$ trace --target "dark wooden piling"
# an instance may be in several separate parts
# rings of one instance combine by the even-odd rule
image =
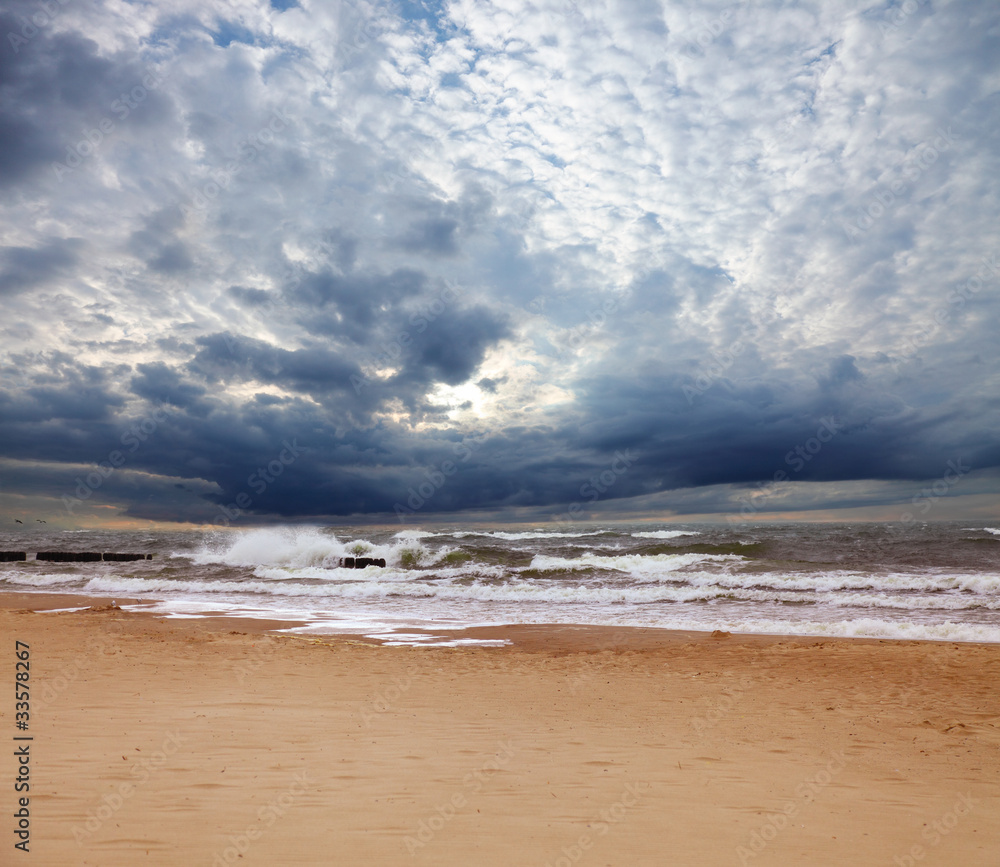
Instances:
[[[35,559],[40,561],[61,562],[130,562],[142,560],[153,560],[153,554],[101,552],[65,552],[48,551],[36,553]],[[26,560],[26,555],[22,553],[19,557],[15,556],[8,557],[9,560]],[[3,552],[0,552],[0,560],[4,559]],[[10,554],[17,554],[21,552],[6,552]]]
[[[386,562],[385,558],[345,557],[339,559],[339,565],[344,568],[365,568],[373,565],[378,567],[385,568]]]
[[[36,560],[41,560],[55,562],[100,562],[103,558],[102,552],[49,552],[40,552],[36,553]]]

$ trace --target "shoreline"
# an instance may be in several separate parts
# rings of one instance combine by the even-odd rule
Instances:
[[[164,617],[110,607],[110,598],[49,595],[53,608],[88,607],[74,612],[16,607],[16,594],[0,594],[2,632],[31,648],[31,720],[30,850],[37,864],[133,865],[140,857],[155,864],[324,864],[336,850],[338,863],[392,865],[599,865],[851,863],[994,865],[1000,846],[1000,646],[953,642],[665,633],[661,630],[526,626],[500,629],[513,643],[500,647],[385,646],[351,635],[302,636],[269,632],[259,620]],[[0,721],[10,729],[14,709],[12,697],[0,705]],[[8,776],[2,806],[18,810]]]
[[[584,651],[588,646],[607,646],[611,643],[628,645],[636,649],[648,649],[682,640],[713,639],[737,639],[744,642],[845,642],[865,644],[925,644],[996,648],[1000,651],[1000,642],[982,642],[945,639],[736,632],[685,630],[655,627],[561,623],[515,623],[453,628],[432,626],[422,627],[401,626],[396,629],[377,628],[367,631],[334,631],[295,633],[281,631],[310,626],[306,620],[239,616],[214,611],[207,602],[203,612],[172,616],[156,611],[130,610],[122,613],[157,619],[175,624],[183,622],[203,623],[210,631],[227,626],[239,626],[248,633],[284,635],[304,639],[347,640],[385,646],[396,632],[415,635],[439,636],[447,640],[506,641],[508,646],[553,648],[553,643]],[[113,601],[130,606],[154,606],[161,600],[122,596],[20,591],[1,591],[0,596],[0,611],[22,609],[40,613],[110,607]],[[401,645],[394,643],[390,646],[423,647],[427,649],[442,645],[417,643]],[[487,648],[491,645],[473,645]]]

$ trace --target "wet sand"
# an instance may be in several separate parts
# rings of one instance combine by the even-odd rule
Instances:
[[[15,695],[0,703],[0,717],[9,736],[31,736],[30,749],[29,856],[10,848],[17,837],[5,831],[10,863],[45,865],[224,864],[460,865],[721,865],[855,864],[992,865],[1000,862],[1000,645],[715,635],[649,630],[555,626],[470,630],[464,636],[509,640],[505,647],[385,647],[354,637],[300,637],[267,632],[288,624],[219,619],[167,619],[109,608],[110,600],[0,594],[7,672],[15,680],[15,639],[30,646],[30,729],[15,730]],[[17,828],[16,763],[7,763],[2,810],[11,831]],[[32,610],[41,606],[94,608],[58,613]]]

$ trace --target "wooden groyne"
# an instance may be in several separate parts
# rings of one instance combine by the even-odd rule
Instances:
[[[60,562],[129,562],[141,560],[153,560],[153,554],[98,552],[65,552],[47,551],[36,553],[34,559],[39,561]],[[0,551],[0,562],[22,562],[28,559],[26,552]]]

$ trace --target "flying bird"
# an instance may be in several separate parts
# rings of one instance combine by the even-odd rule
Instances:
[[[47,522],[41,519],[36,519],[37,522],[42,523],[47,523]]]
[[[20,524],[24,524],[23,523],[22,521],[18,519],[14,519],[16,523]]]

